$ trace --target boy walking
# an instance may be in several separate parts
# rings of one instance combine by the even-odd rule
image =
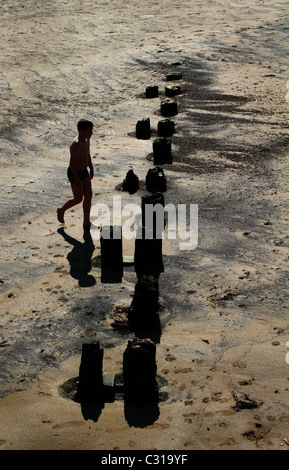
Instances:
[[[83,119],[77,123],[78,135],[74,139],[70,147],[70,163],[67,171],[67,175],[71,185],[73,196],[73,198],[69,199],[62,207],[57,208],[57,218],[60,223],[64,223],[64,215],[67,210],[82,202],[83,204],[83,228],[87,229],[91,227],[90,216],[92,193],[91,181],[93,178],[94,172],[91,160],[90,149],[90,139],[93,133],[93,122]],[[90,172],[87,171],[89,167]]]

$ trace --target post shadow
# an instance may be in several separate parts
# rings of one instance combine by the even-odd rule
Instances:
[[[123,374],[124,396],[124,408],[125,418],[130,426],[141,427],[145,427],[154,423],[159,418],[159,409],[158,405],[159,399],[159,388],[156,376],[157,367],[156,360],[156,346],[149,338],[143,339],[135,338],[129,341],[123,355]]]
[[[91,419],[96,423],[105,405],[105,402],[114,401],[114,392],[113,387],[109,386],[109,388],[105,382],[103,372],[103,356],[104,352],[100,345],[99,340],[92,343],[84,343],[82,346],[82,350],[78,381],[77,386],[77,390],[74,396],[74,400],[81,404],[82,413],[85,420]],[[109,382],[114,382],[114,374],[112,380],[109,376]]]
[[[148,338],[152,340],[155,344],[160,343],[162,332],[160,320],[158,312],[154,317],[138,316],[133,317],[133,315],[129,317],[129,324],[131,329],[137,337],[141,339]]]
[[[158,312],[159,306],[159,298],[158,275],[151,274],[149,275],[144,275],[139,273],[132,301],[128,314],[128,319],[129,327],[139,339],[150,338],[155,344],[160,342],[161,334],[161,325]]]
[[[81,402],[81,410],[83,417],[86,421],[88,420],[92,420],[93,422],[97,422],[103,410],[105,405],[104,402],[98,401],[100,402],[91,402],[85,403]]]
[[[88,274],[91,270],[91,261],[92,257],[95,247],[89,230],[84,230],[83,236],[84,242],[81,242],[72,237],[65,232],[64,228],[59,228],[58,232],[69,244],[73,246],[72,251],[67,255],[67,259],[70,264],[70,274],[73,278],[78,280],[80,287],[89,287],[94,285],[97,283],[93,275]]]
[[[153,424],[159,417],[160,412],[158,404],[156,403],[141,405],[142,404],[131,403],[125,400],[124,403],[124,413],[127,423],[131,426],[143,428]]]
[[[59,387],[60,395],[80,404],[83,418],[97,422],[105,407],[105,403],[113,403],[117,400],[123,401],[125,419],[130,426],[143,428],[154,423],[159,418],[159,402],[167,398],[167,393],[159,391],[161,387],[168,384],[164,379],[156,375],[157,370],[156,357],[156,345],[148,338],[142,339],[136,338],[129,341],[123,356],[123,371],[119,373],[109,372],[103,372],[103,357],[104,353],[98,341],[83,344],[79,371],[79,375],[67,381]]]

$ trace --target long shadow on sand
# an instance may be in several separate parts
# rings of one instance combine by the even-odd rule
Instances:
[[[109,403],[111,404],[118,401],[123,403],[124,411],[124,416],[129,426],[144,428],[153,424],[159,417],[160,412],[159,407],[159,403],[167,400],[168,396],[167,392],[162,392],[161,388],[167,385],[167,381],[160,376],[157,376],[158,386],[158,396],[154,400],[142,403],[140,402],[132,402],[125,397],[123,387],[123,376],[121,372],[120,374],[116,374],[116,382],[114,387],[104,387],[103,394],[96,399],[86,400],[80,400],[77,394],[79,379],[79,377],[75,377],[67,381],[59,387],[59,392],[61,396],[80,404],[83,417],[86,421],[90,420],[94,422],[98,421],[102,413],[105,413],[105,405]]]
[[[70,264],[70,273],[73,278],[78,280],[80,287],[89,287],[95,285],[96,283],[95,277],[89,274],[91,268],[91,261],[92,257],[95,247],[93,243],[91,235],[89,230],[84,230],[83,238],[85,242],[81,242],[70,236],[64,231],[64,228],[59,228],[58,232],[64,239],[66,241],[73,246],[72,251],[66,256]]]
[[[146,427],[153,424],[158,418],[160,413],[158,404],[157,403],[145,405],[140,405],[128,403],[124,400],[124,413],[127,423],[131,426],[142,428]],[[97,422],[105,406],[105,403],[100,401],[101,402],[81,403],[81,409],[84,420],[92,420],[93,422]]]

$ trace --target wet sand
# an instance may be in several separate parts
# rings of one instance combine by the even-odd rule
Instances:
[[[286,344],[288,340],[288,105],[286,101],[288,70],[288,2],[281,1],[273,7],[270,1],[151,2],[89,1],[46,2],[29,0],[24,4],[9,0],[1,8],[1,155],[2,192],[1,205],[1,355],[0,450],[289,450],[288,369]],[[166,204],[198,204],[198,247],[192,251],[179,251],[179,240],[163,240],[164,272],[160,274],[160,329],[148,332],[156,344],[157,371],[165,398],[152,410],[131,410],[121,398],[104,404],[102,409],[85,408],[62,393],[64,383],[78,376],[82,344],[98,340],[104,351],[103,371],[121,373],[124,352],[134,333],[127,328],[126,310],[131,303],[137,276],[133,266],[125,264],[122,283],[102,283],[99,240],[83,238],[81,206],[67,213],[64,227],[56,221],[56,209],[71,195],[66,176],[70,143],[75,136],[77,121],[84,116],[96,123],[90,144],[96,176],[93,180],[93,204],[104,203],[111,207],[113,196],[121,196],[123,204],[140,203],[147,171],[153,166],[151,154],[168,72],[182,72],[181,94],[177,96],[178,114],[172,118],[177,128],[172,140],[173,164],[163,166],[167,179]],[[119,191],[119,187],[131,167],[140,179],[140,190],[132,195]],[[135,139],[136,121],[150,117],[153,136],[148,140]],[[158,84],[160,95],[153,99],[145,99],[146,85]],[[124,242],[124,255],[133,255],[133,244]]]

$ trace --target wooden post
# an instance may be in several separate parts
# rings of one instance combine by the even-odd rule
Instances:
[[[147,229],[147,233],[151,233],[154,239],[155,235],[156,227],[156,214],[151,221],[147,217],[151,215],[146,211],[146,205],[147,205],[151,206],[147,209],[151,210],[155,209],[156,212],[158,208],[159,207],[155,207],[161,205],[163,210],[164,206],[164,198],[163,194],[159,193],[154,193],[156,194],[146,195],[141,198],[142,221],[142,230]],[[149,225],[152,223],[154,225]]]
[[[158,129],[158,135],[162,137],[171,137],[175,132],[175,123],[169,119],[165,119],[158,122],[158,126],[157,131]]]
[[[161,137],[156,139],[155,139],[153,143],[153,157],[154,163],[155,165],[170,164],[172,163],[171,144],[171,139],[166,137]]]
[[[122,186],[123,191],[126,191],[130,193],[128,194],[134,194],[139,188],[139,178],[134,173],[132,169],[131,169],[127,172],[126,177],[123,181],[123,188]]]
[[[149,118],[145,118],[143,119],[138,121],[136,125],[136,137],[139,139],[146,140],[150,139],[150,120]]]
[[[162,238],[146,238],[137,238],[135,241],[134,264],[136,274],[139,276],[146,274],[149,275],[151,274],[157,276],[162,272],[164,272],[164,268],[162,256]]]
[[[158,97],[158,86],[154,85],[150,86],[147,86],[146,89],[146,98],[153,98]]]
[[[167,99],[161,101],[161,115],[165,117],[169,117],[178,114],[178,106],[176,101],[171,99]]]
[[[166,178],[163,169],[160,167],[155,167],[153,168],[148,170],[146,177],[146,185],[147,191],[154,193],[159,192],[165,192],[166,190]]]
[[[170,85],[165,87],[165,95],[168,97],[170,97],[181,94],[181,87],[177,85]]]
[[[172,72],[168,74],[167,73],[166,80],[169,81],[178,80],[182,79],[182,74],[179,72]]]

